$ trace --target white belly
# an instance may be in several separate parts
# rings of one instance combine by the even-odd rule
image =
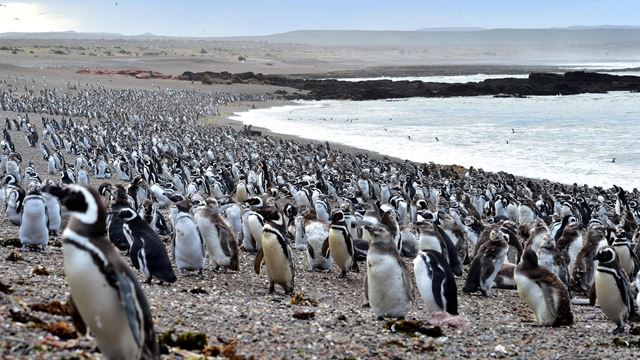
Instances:
[[[612,275],[598,271],[595,273],[595,284],[597,300],[602,310],[608,319],[616,323],[624,322],[628,314],[628,307],[624,303],[620,294],[620,292]]]
[[[198,227],[206,246],[210,261],[212,262],[214,266],[228,266],[230,262],[230,257],[226,256],[223,251],[220,240],[219,232],[216,226],[207,219],[200,218]]]
[[[353,258],[349,255],[347,246],[341,232],[336,230],[330,229],[329,234],[329,246],[331,255],[336,263],[342,271],[347,271],[351,270]]]
[[[265,232],[262,237],[262,248],[266,267],[269,280],[278,284],[288,287],[293,281],[293,273],[288,260],[285,255],[282,248],[275,235],[267,232]]]
[[[418,246],[420,251],[429,250],[434,250],[439,252],[442,253],[442,247],[439,238],[429,235],[420,235],[418,241]]]
[[[382,317],[400,318],[405,316],[411,310],[411,304],[410,300],[407,296],[402,277],[402,270],[393,257],[369,254],[367,261],[368,294],[370,306],[376,315]]]
[[[205,260],[197,228],[194,222],[187,218],[177,219],[175,239],[175,253],[176,263],[179,269],[192,270],[198,270],[203,269]]]
[[[417,257],[414,262],[414,269],[417,287],[424,302],[427,312],[432,313],[430,312],[444,311],[446,308],[446,300],[442,295],[442,300],[444,307],[444,309],[437,305],[434,295],[432,279],[428,275],[427,269],[421,257]],[[441,294],[444,294],[444,289],[441,289]]]
[[[27,203],[23,210],[20,229],[19,230],[19,236],[22,243],[30,245],[47,245],[48,241],[48,230],[45,210],[44,206]]]
[[[97,344],[104,356],[109,359],[134,359],[139,350],[133,338],[125,312],[122,306],[116,290],[109,285],[89,254],[65,243],[63,247],[65,277],[68,284],[77,309],[86,324],[96,338]]]
[[[527,304],[530,309],[534,312],[535,319],[539,324],[548,326],[553,324],[556,318],[556,311],[553,309],[549,309],[545,300],[542,288],[528,278],[516,272],[514,277],[519,295]]]

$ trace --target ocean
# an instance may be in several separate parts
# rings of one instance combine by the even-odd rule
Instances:
[[[489,171],[505,171],[517,175],[560,182],[609,187],[615,184],[629,190],[640,185],[638,174],[640,167],[640,93],[613,92],[606,94],[587,94],[568,96],[535,96],[527,98],[494,98],[489,96],[444,98],[419,98],[367,101],[296,101],[294,105],[252,110],[235,114],[233,119],[277,132],[310,139],[335,142],[413,161],[472,166]]]

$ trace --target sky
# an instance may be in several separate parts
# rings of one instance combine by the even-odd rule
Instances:
[[[458,0],[319,0],[173,0],[34,0],[12,1],[0,0],[0,32],[41,32],[52,31],[105,32],[135,35],[149,32],[158,35],[187,36],[233,36],[264,35],[304,29],[412,30],[429,27],[536,28],[561,27],[579,25],[629,25],[640,26],[640,0]]]

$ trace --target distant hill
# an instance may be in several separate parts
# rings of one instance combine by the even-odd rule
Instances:
[[[143,40],[161,38],[170,38],[155,35],[150,33],[146,33],[139,35],[125,35],[118,33],[104,33],[100,32],[94,33],[90,33],[71,31],[64,31],[62,32],[16,32],[0,33],[0,39],[4,38],[7,39],[57,39],[66,40],[70,39],[89,40],[98,40],[105,39],[103,40],[126,39],[139,39]]]

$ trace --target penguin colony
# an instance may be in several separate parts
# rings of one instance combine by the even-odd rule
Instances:
[[[515,289],[541,326],[572,326],[571,297],[590,297],[621,333],[629,321],[635,320],[639,303],[640,192],[618,188],[606,189],[521,179],[505,173],[488,173],[472,168],[464,173],[452,167],[413,163],[344,152],[325,145],[300,143],[266,136],[252,137],[240,131],[203,124],[197,121],[216,112],[219,105],[238,100],[261,101],[264,96],[209,93],[181,90],[111,90],[98,86],[67,83],[64,96],[55,88],[18,92],[2,90],[0,109],[19,114],[5,119],[0,170],[4,174],[1,198],[5,216],[18,227],[24,250],[47,251],[49,237],[61,231],[63,207],[69,220],[63,232],[65,273],[74,305],[107,358],[152,358],[159,357],[151,313],[135,271],[144,282],[175,283],[182,276],[209,276],[206,270],[222,272],[239,270],[239,252],[254,254],[254,273],[265,277],[265,286],[271,294],[279,285],[287,295],[296,291],[295,274],[301,271],[337,272],[336,278],[348,278],[350,272],[365,272],[363,296],[377,318],[404,318],[417,300],[423,302],[428,313],[458,314],[458,296],[475,293],[492,298],[492,288]],[[27,146],[39,148],[43,159],[23,159],[14,146],[24,136]],[[307,264],[295,264],[293,251],[306,252]],[[463,284],[462,294],[457,294],[456,282]],[[119,340],[106,335],[121,334]]]

